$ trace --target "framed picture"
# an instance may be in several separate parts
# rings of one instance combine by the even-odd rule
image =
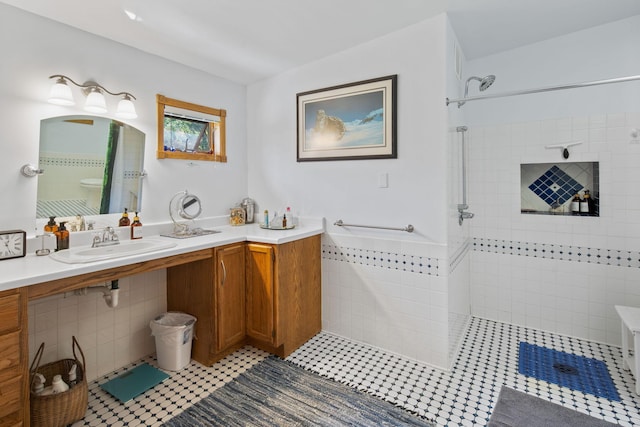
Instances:
[[[380,78],[305,92],[297,94],[297,161],[347,160],[397,158],[396,123],[396,90],[397,74]]]

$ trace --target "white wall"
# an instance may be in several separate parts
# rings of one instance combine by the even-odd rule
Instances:
[[[619,322],[613,308],[615,304],[640,305],[640,253],[640,205],[636,196],[640,180],[640,144],[630,144],[630,129],[640,127],[640,81],[619,84],[467,103],[464,107],[466,124],[470,125],[470,207],[477,215],[471,222],[471,234],[474,239],[471,267],[473,315],[534,327],[602,342],[620,344]],[[640,68],[637,46],[640,39],[640,16],[620,21],[469,62],[466,76],[494,74],[498,77],[488,93],[635,75]],[[570,148],[570,161],[598,161],[600,165],[601,212],[599,218],[556,217],[520,214],[520,163],[562,162],[560,149],[547,150],[545,145],[582,140],[581,145]]]
[[[47,78],[53,74],[64,74],[79,82],[92,79],[113,91],[128,91],[137,97],[135,104],[139,118],[126,121],[146,134],[145,165],[149,177],[144,180],[141,219],[144,224],[169,221],[168,204],[173,194],[186,188],[201,198],[205,216],[227,215],[230,208],[247,194],[246,130],[246,104],[245,87],[28,13],[0,3],[0,37],[3,55],[0,71],[0,119],[2,155],[0,159],[0,190],[3,201],[0,205],[0,229],[24,229],[31,235],[42,232],[35,229],[37,179],[22,177],[19,172],[21,165],[38,161],[40,120],[48,117],[83,113],[80,90],[72,89],[79,105],[71,108],[52,105],[46,102],[52,81]],[[108,309],[100,296],[57,296],[32,302],[29,307],[30,349],[32,355],[42,341],[46,343],[46,356],[43,363],[70,356],[71,336],[76,334],[87,358],[89,380],[153,353],[154,348],[148,324],[153,317],[166,309],[165,270],[123,279],[119,308]],[[171,97],[227,110],[227,137],[228,163],[194,162],[194,167],[182,160],[156,160],[156,97],[157,92]],[[117,99],[107,98],[108,107],[115,109]]]
[[[259,210],[281,210],[286,204],[302,214],[326,217],[328,232],[323,240],[323,329],[443,367],[448,367],[446,263],[447,224],[446,149],[445,65],[446,15],[437,17],[252,85],[248,89],[249,195],[258,198]],[[398,124],[398,159],[310,162],[296,162],[296,93],[383,76],[398,74],[397,110]],[[338,218],[351,223],[398,227],[413,224],[416,230],[413,234],[396,231],[376,231],[332,226]],[[389,173],[389,188],[378,188],[379,173]]]
[[[6,5],[0,4],[0,38],[3,44],[3,66],[0,70],[0,125],[3,130],[1,140],[3,154],[0,159],[0,189],[5,201],[0,207],[0,229],[20,228],[34,234],[37,179],[26,179],[18,172],[22,164],[38,162],[40,120],[48,117],[83,113],[82,106],[84,100],[78,88],[72,88],[77,103],[76,107],[63,107],[46,103],[52,81],[48,77],[54,74],[63,74],[81,83],[88,80],[96,81],[112,91],[128,91],[137,97],[135,104],[139,117],[126,122],[146,133],[145,165],[148,175],[143,184],[142,221],[149,223],[169,220],[167,212],[168,203],[174,193],[187,188],[202,199],[205,216],[223,215],[247,194],[246,133],[246,108],[245,87],[34,15]],[[191,168],[185,160],[157,160],[155,154],[157,145],[155,97],[157,93],[203,105],[227,109],[227,135],[228,163],[195,162]],[[114,112],[117,102],[116,97],[107,97],[107,106]]]

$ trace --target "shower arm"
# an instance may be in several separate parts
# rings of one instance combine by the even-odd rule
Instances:
[[[593,86],[640,80],[640,75],[601,80],[556,86],[550,86],[532,89],[499,93],[498,94],[480,95],[462,98],[452,99],[446,98],[446,105],[457,102],[460,106],[466,102],[480,100],[531,94],[570,89]]]

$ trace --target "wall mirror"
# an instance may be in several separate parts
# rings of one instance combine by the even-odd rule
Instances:
[[[145,137],[144,133],[122,122],[102,117],[77,115],[45,119],[41,121],[39,153],[39,167],[45,171],[38,177],[37,206],[36,218],[45,218],[51,216],[62,217],[79,215],[95,215],[122,212],[126,207],[131,211],[140,211],[141,199]]]
[[[158,128],[158,141],[157,158],[167,158],[226,162],[226,145],[225,126],[226,110],[212,108],[173,99],[157,94]]]

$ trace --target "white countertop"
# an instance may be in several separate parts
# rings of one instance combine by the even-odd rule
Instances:
[[[248,241],[262,243],[281,244],[324,233],[324,219],[305,219],[298,226],[289,230],[272,230],[262,229],[257,223],[234,227],[229,225],[210,227],[205,227],[222,231],[218,233],[183,239],[177,239],[155,235],[143,236],[175,242],[176,246],[166,249],[130,256],[81,264],[68,264],[57,261],[47,256],[37,256],[33,250],[29,250],[26,257],[0,261],[0,291],[27,286],[49,281],[141,262],[162,258],[239,242]]]

